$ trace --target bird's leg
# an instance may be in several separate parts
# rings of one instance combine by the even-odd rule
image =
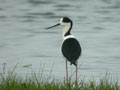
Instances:
[[[67,59],[66,62],[66,79],[68,85],[68,70],[67,63]]]
[[[74,62],[76,63],[76,70],[75,81],[75,86],[77,86],[77,78],[78,66],[78,61]]]

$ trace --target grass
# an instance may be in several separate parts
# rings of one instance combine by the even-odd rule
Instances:
[[[4,72],[0,73],[0,90],[120,90],[120,86],[119,86],[117,81],[115,82],[114,80],[114,82],[108,77],[104,77],[97,83],[94,81],[90,81],[86,83],[83,80],[79,81],[78,86],[75,86],[75,83],[71,81],[70,82],[69,84],[66,84],[65,81],[58,81],[54,79],[49,81],[49,78],[46,78],[42,76],[36,75],[37,74],[32,71],[31,76],[32,77],[27,77],[27,75],[25,79],[24,79],[21,77],[16,74],[18,73],[15,73],[16,65],[11,71],[5,72],[5,65],[3,65],[3,71]]]

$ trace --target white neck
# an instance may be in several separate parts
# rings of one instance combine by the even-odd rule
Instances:
[[[70,25],[66,25],[68,26],[64,26],[63,33],[63,40],[65,36],[65,35],[69,30],[70,29]]]

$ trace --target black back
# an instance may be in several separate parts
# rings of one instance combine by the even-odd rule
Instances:
[[[78,39],[73,38],[69,38],[65,40],[62,45],[61,50],[63,54],[63,55],[67,60],[71,62],[72,65],[73,63],[76,67],[76,63],[75,63],[78,58],[80,57],[81,53],[81,47],[78,41],[76,40]]]

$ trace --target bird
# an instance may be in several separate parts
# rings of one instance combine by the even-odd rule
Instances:
[[[76,38],[74,38],[76,37],[71,34],[71,30],[73,26],[73,22],[70,18],[66,17],[64,17],[60,19],[59,23],[50,27],[46,28],[47,29],[51,29],[52,28],[60,25],[63,26],[63,32],[62,37],[63,39],[61,47],[61,51],[63,56],[66,60],[66,79],[67,83],[69,83],[68,76],[68,68],[67,61],[71,62],[70,63],[71,66],[73,64],[76,68],[75,75],[76,73],[75,78],[75,82],[76,80],[75,84],[77,87],[77,79],[78,65],[78,60],[81,55],[82,50],[81,47],[80,43],[79,42]]]

